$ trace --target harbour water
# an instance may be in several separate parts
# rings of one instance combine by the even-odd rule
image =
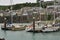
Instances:
[[[60,32],[47,33],[34,33],[26,32],[25,30],[23,31],[4,31],[0,29],[0,38],[5,38],[7,40],[60,40]],[[27,24],[27,23],[26,22],[26,24]]]

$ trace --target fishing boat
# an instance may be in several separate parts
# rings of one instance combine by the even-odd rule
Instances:
[[[43,23],[42,25],[37,23],[35,25],[35,32],[41,32],[42,31],[42,27],[45,25]],[[33,32],[33,25],[32,24],[28,26],[27,26],[25,30],[28,32]]]
[[[11,24],[7,25],[6,23],[6,29],[3,24],[2,26],[1,24],[1,29],[4,30],[9,30],[16,31],[25,30],[26,26],[25,25],[21,25]]]
[[[13,23],[13,17],[12,13],[13,15],[12,6],[12,0],[10,0],[10,5],[11,3],[10,11],[8,8],[8,11],[10,14],[11,19],[10,17],[11,21],[8,23],[7,24],[7,19],[8,18],[4,17],[4,25],[1,26],[1,29],[4,30],[11,30],[13,28],[11,27],[15,25],[11,24]]]
[[[19,25],[15,24],[17,25],[13,24],[13,13],[12,8],[13,10],[12,4],[12,0],[10,0],[11,5],[10,10],[8,10],[10,13],[10,18],[11,16],[10,20],[11,19],[9,23],[5,22],[7,21],[7,18],[4,17],[4,25],[1,26],[1,29],[4,30],[24,30],[25,28],[25,26],[21,25]]]
[[[44,32],[42,33],[54,32],[59,31],[60,27],[58,26],[56,27],[49,24],[47,25],[43,25],[45,24],[41,25],[35,24],[35,32]],[[26,31],[29,32],[33,32],[33,25],[28,25],[30,26],[26,27]]]
[[[55,18],[56,11],[56,7],[54,7],[54,16],[53,24],[49,25],[50,24],[44,25],[46,26],[43,30],[42,28],[42,32],[55,32],[60,30],[59,24],[56,24],[55,22],[56,16]],[[54,2],[54,6],[55,6],[56,2],[55,4],[56,0],[55,0]]]

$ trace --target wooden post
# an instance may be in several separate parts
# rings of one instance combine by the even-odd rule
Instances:
[[[6,18],[4,18],[4,27],[6,30]]]
[[[33,32],[35,32],[35,17],[33,17]]]

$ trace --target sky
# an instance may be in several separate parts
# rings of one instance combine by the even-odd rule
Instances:
[[[53,1],[51,0],[43,0],[46,1]]]
[[[36,0],[13,0],[12,3],[13,4],[24,3],[28,2],[29,4],[29,2],[34,3],[36,3]],[[8,5],[11,5],[11,0],[0,0],[0,5],[6,5],[4,6]],[[52,1],[50,0],[43,0],[46,1]]]

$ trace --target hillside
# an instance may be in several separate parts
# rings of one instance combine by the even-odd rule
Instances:
[[[24,4],[20,4],[12,5],[13,9],[14,10],[21,9],[23,7],[39,7],[40,6],[40,3],[22,3]],[[53,5],[53,2],[48,3],[50,2],[45,3],[47,2],[40,2],[42,3],[41,6],[44,8],[46,8],[47,5]],[[10,9],[10,6],[0,6],[0,10],[3,10]]]

